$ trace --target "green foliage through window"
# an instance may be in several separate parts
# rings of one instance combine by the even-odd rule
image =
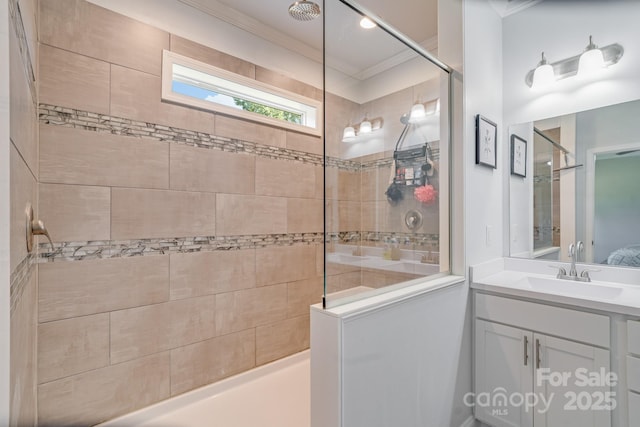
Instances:
[[[278,119],[297,124],[302,124],[302,115],[276,108],[234,97],[233,99],[236,105],[241,107],[244,110],[260,114],[269,117]]]

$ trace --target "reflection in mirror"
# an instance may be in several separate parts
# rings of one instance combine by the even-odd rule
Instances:
[[[326,277],[325,281],[326,305],[331,306],[407,283],[412,280],[448,271],[449,235],[448,220],[448,99],[448,75],[415,51],[389,34],[382,27],[364,28],[360,26],[362,16],[344,3],[337,0],[325,2],[326,25],[325,40],[326,109],[325,130]],[[424,32],[424,40],[435,39],[435,33]]]
[[[524,178],[510,176],[510,256],[540,259],[567,260],[566,250],[571,242],[583,241],[585,247],[584,262],[634,267],[640,267],[640,155],[640,137],[637,120],[640,115],[640,101],[633,101],[534,122],[510,126],[508,131],[534,143],[530,149],[533,174]]]

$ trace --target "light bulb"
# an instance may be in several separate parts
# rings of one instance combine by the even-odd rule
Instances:
[[[554,72],[552,65],[548,64],[543,51],[541,60],[539,63],[534,72],[532,84],[532,89],[538,90],[549,86],[555,82],[556,80]]]
[[[372,125],[370,121],[369,121],[365,118],[366,119],[362,122],[361,123],[359,127],[359,134],[364,134],[371,133],[372,129]]]
[[[353,139],[357,135],[355,134],[355,130],[352,126],[348,126],[344,128],[343,135],[343,142],[346,141]]]
[[[420,103],[417,103],[412,106],[409,119],[409,122],[413,123],[418,121],[424,118],[426,114],[424,104]]]
[[[589,75],[605,67],[604,58],[602,52],[592,41],[592,36],[589,36],[589,44],[586,48],[584,52],[580,57],[579,61],[578,74],[581,76]]]
[[[369,18],[365,16],[360,21],[360,26],[365,29],[371,29],[376,27],[377,25]]]

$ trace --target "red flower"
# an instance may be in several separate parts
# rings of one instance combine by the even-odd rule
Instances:
[[[415,199],[421,202],[426,204],[430,204],[434,203],[437,197],[438,192],[434,188],[432,185],[427,185],[423,186],[420,186],[414,189],[414,195]]]

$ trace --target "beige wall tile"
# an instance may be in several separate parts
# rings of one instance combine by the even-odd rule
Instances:
[[[146,256],[144,257],[118,258],[86,261],[45,263],[39,265],[39,318],[42,322],[116,310],[167,301],[169,296],[169,256]]]
[[[258,286],[295,281],[316,277],[316,249],[315,245],[296,245],[294,246],[273,247],[258,249],[256,251],[256,264],[257,282]]]
[[[171,154],[170,168],[171,174],[171,188],[178,190],[232,193],[253,194],[255,189],[255,155],[225,152],[217,150],[172,144],[170,148]]]
[[[321,277],[324,273],[325,246],[326,244],[327,246],[326,250],[328,251],[330,247],[331,246],[326,243],[324,244],[316,244],[316,274]]]
[[[40,4],[40,42],[113,63],[154,74],[160,76],[161,67],[162,49],[169,49],[169,34],[153,27],[82,0],[42,0]]]
[[[33,272],[23,291],[21,298],[11,316],[10,321],[10,386],[11,400],[10,426],[36,426],[37,398],[36,394],[37,360],[36,350],[37,330],[37,273]]]
[[[287,227],[286,223],[287,213],[286,199],[281,198],[246,195],[217,194],[216,203],[216,229],[219,235],[277,234],[286,233]]]
[[[40,125],[40,181],[54,183],[153,188],[167,189],[169,182],[169,143],[151,140],[121,136],[50,125]]]
[[[217,114],[215,118],[216,135],[224,137],[257,143],[269,146],[282,147],[286,147],[286,132],[285,130],[256,123],[249,121],[225,116]]]
[[[395,221],[396,228],[390,226],[390,220],[389,215],[392,211],[399,214],[403,213],[399,209],[397,210],[390,206],[387,201],[362,202],[362,230],[369,231],[379,231],[383,232],[398,231],[405,231],[400,228],[399,217]]]
[[[38,328],[38,383],[42,384],[57,379],[109,365],[109,313],[104,313],[90,316],[86,316],[40,324]]]
[[[309,347],[310,326],[309,315],[305,315],[276,323],[256,328],[256,365],[261,365],[306,349]]]
[[[359,105],[346,99],[330,93],[326,93],[326,100],[325,134],[326,148],[326,155],[334,157],[339,157],[344,149],[344,144],[341,142],[344,128],[349,124],[353,124],[362,119]]]
[[[38,418],[41,423],[54,426],[67,425],[92,425],[149,405],[169,397],[170,393],[170,352],[164,352],[129,362],[110,366],[47,383],[38,387]]]
[[[108,240],[110,236],[111,189],[104,187],[52,184],[39,184],[39,217],[45,224],[54,242],[73,241]]]
[[[273,159],[261,157],[256,157],[256,194],[274,196],[306,198],[315,198],[316,172],[316,167],[311,164],[307,164],[295,161]]]
[[[37,185],[34,177],[14,146],[11,144],[10,151],[10,216],[11,220],[10,227],[10,271],[13,272],[23,259],[28,255],[26,243],[26,207],[28,203],[32,203],[35,214],[37,214]]]
[[[161,101],[161,81],[160,77],[123,67],[111,65],[111,115],[146,122],[154,123],[184,129],[197,131],[209,134],[214,134],[215,126],[213,113]]]
[[[171,34],[171,51],[215,66],[250,78],[255,78],[255,65],[251,63],[217,50]]]
[[[360,202],[348,201],[338,201],[338,220],[337,229],[340,231],[356,231],[361,230],[361,210],[362,210]]]
[[[214,310],[215,302],[215,296],[204,296],[202,297],[180,300],[112,312],[110,316],[110,323],[111,363],[117,363],[211,338],[216,334]]]
[[[32,95],[30,87],[27,81],[25,70],[25,66],[21,57],[18,42],[14,31],[9,31],[10,47],[10,57],[9,61],[10,73],[10,101],[9,105],[10,109],[10,138],[35,176],[38,174],[38,142],[36,130],[37,122],[37,117],[35,101],[35,94]]]
[[[284,319],[286,315],[287,305],[287,285],[283,284],[251,289],[216,295],[216,320],[217,336],[246,329]]]
[[[291,131],[287,131],[286,138],[286,146],[288,149],[310,153],[321,155],[323,154],[323,142],[321,137],[314,136]]]
[[[175,395],[211,383],[240,372],[253,368],[255,364],[255,330],[251,329],[236,333],[230,334],[176,349],[171,351],[171,394]]]
[[[321,166],[315,166],[316,170],[315,174],[316,176],[315,191],[315,198],[320,199],[324,199],[325,195],[325,179],[323,169]]]
[[[293,199],[291,198],[287,200],[287,229],[288,233],[298,233],[321,232],[323,229],[323,201],[318,199]]]
[[[260,66],[256,66],[255,75],[256,80],[272,85],[279,88],[283,89],[320,101],[322,100],[322,90],[315,87],[269,69]]]
[[[387,285],[387,279],[385,273],[380,271],[366,270],[362,270],[362,282],[365,286],[373,288],[379,288],[383,287]]]
[[[219,293],[255,287],[256,278],[255,267],[255,249],[220,251],[192,253],[179,253],[170,255],[170,294],[172,300]]]
[[[361,199],[361,183],[362,177],[360,172],[340,170],[338,174],[338,196],[339,200],[360,201]]]
[[[112,193],[111,239],[159,238],[188,236],[212,236],[216,234],[215,222],[216,202],[216,194],[207,193],[113,188]]]
[[[327,294],[329,294],[345,290],[364,285],[362,282],[361,271],[356,271],[358,272],[353,272],[340,274],[327,277]]]
[[[110,65],[102,61],[45,45],[40,45],[40,75],[39,86],[40,102],[50,104],[105,114],[109,114]],[[52,0],[40,2],[41,4],[52,3]]]
[[[385,193],[389,185],[391,168],[392,167],[388,166],[363,171],[361,185],[361,196],[363,201],[386,201],[387,199]]]
[[[288,283],[288,296],[287,317],[289,318],[302,315],[309,315],[310,305],[314,304],[321,301],[323,282],[323,277],[318,277],[314,278]]]
[[[357,266],[332,262],[327,262],[326,272],[327,276],[333,276],[347,273],[356,272],[360,272],[361,267]]]

